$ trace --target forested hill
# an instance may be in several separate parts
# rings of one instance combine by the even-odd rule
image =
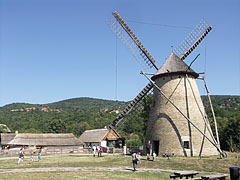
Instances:
[[[126,106],[128,102],[115,101],[89,98],[74,98],[53,103],[45,104],[37,104],[15,103],[0,107],[0,124],[6,124],[12,132],[16,131],[28,133],[73,133],[77,136],[80,136],[85,130],[89,129],[102,128],[110,124]],[[215,95],[211,97],[218,125],[218,130],[222,148],[228,150],[240,149],[240,96],[221,96]],[[120,134],[126,138],[129,145],[139,145],[143,144],[145,137],[145,133],[152,100],[152,94],[146,96],[140,105],[133,111],[118,125],[117,130]],[[210,123],[214,133],[214,125],[210,107],[207,96],[202,96],[202,97]],[[0,133],[5,131],[0,127]]]
[[[61,111],[75,110],[76,111],[99,111],[107,109],[110,110],[117,109],[121,109],[125,107],[127,103],[128,102],[119,101],[107,100],[84,97],[80,97],[82,98],[75,98],[64,100],[57,102],[46,104],[36,104],[18,103],[14,103],[1,107],[0,106],[0,110],[1,112],[8,111],[25,111],[36,110],[40,110],[43,108],[47,108],[51,110],[55,110],[58,109]]]
[[[240,105],[240,96],[218,95],[211,95],[211,99],[213,103],[216,107],[221,107],[225,106],[228,107],[226,106],[233,107],[239,107]],[[208,104],[208,97],[206,96],[202,96],[202,99],[205,105]]]
[[[48,103],[49,107],[55,108],[59,108],[65,110],[78,110],[82,111],[97,110],[109,109],[110,110],[118,109],[122,109],[126,106],[126,102],[120,101],[105,100],[99,99],[90,98],[86,98],[82,97],[84,98],[75,98],[61,101],[54,103],[49,104]]]
[[[75,111],[107,111],[119,109],[119,110],[123,110],[128,103],[128,102],[119,101],[107,100],[92,98],[85,97],[81,97],[79,98],[74,98],[47,104],[38,104],[18,103],[14,103],[1,107],[0,108],[0,112],[2,113],[11,111],[13,112],[22,111],[40,110],[43,108],[48,108],[50,112],[50,110],[54,110],[58,109],[61,111],[70,111],[68,110]],[[215,95],[212,95],[211,98],[213,105],[217,108],[221,108],[225,107],[234,108],[240,106],[240,96]],[[203,103],[207,106],[208,106],[208,97],[206,96],[202,96]]]
[[[0,124],[6,124],[12,132],[19,131],[19,132],[32,133],[73,133],[78,136],[87,129],[102,128],[107,125],[116,118],[119,112],[126,106],[127,102],[106,100],[90,98],[82,98],[75,98],[47,104],[35,104],[19,103],[15,103],[0,107]],[[0,126],[0,132],[3,132],[3,128],[2,130]]]

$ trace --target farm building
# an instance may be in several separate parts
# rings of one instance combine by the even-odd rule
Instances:
[[[45,151],[46,152],[64,152],[73,151],[77,149],[78,152],[80,150],[78,149],[83,149],[83,147],[84,143],[73,135],[72,133],[60,134],[46,133],[42,134],[22,133],[1,133],[0,136],[0,142],[2,149],[7,149],[11,150],[18,149],[22,147],[25,147],[25,149],[41,149]]]
[[[122,143],[119,144],[120,139],[121,139],[119,135],[114,131],[113,130],[109,130],[106,128],[102,128],[104,129],[98,129],[86,130],[79,138],[81,141],[85,143],[87,147],[95,145],[96,146],[98,145],[104,147],[118,147],[120,144],[120,147]]]

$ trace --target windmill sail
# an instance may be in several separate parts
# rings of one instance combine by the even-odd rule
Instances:
[[[186,38],[172,51],[182,60],[184,60],[198,45],[205,37],[211,30],[212,28],[204,19],[200,21],[200,22]]]
[[[144,69],[148,69],[154,67],[157,69],[159,68],[156,66],[154,58],[148,52],[137,38],[130,29],[116,11],[115,13],[114,11],[113,15],[115,18],[115,19],[112,17],[107,20],[107,24],[108,23],[112,30],[118,37],[129,50],[131,53],[135,58],[143,67]]]
[[[149,69],[153,67],[157,70],[158,70],[158,68],[153,57],[148,52],[137,38],[126,24],[117,12],[115,12],[111,14],[113,14],[114,18],[112,17],[107,20],[107,22],[112,30],[118,37],[129,50],[136,60],[141,64],[144,69]],[[146,94],[151,90],[153,86],[152,83],[148,83],[144,89],[129,103],[123,111],[109,126],[109,128],[114,129],[117,125],[126,115],[130,113],[134,106],[141,101]]]
[[[146,87],[129,103],[123,111],[109,126],[110,129],[114,129],[121,120],[128,114],[129,114],[135,105],[142,100],[143,97],[152,89],[153,85],[151,82],[149,83],[148,83]]]

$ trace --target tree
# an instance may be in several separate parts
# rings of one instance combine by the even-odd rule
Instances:
[[[127,138],[126,143],[128,147],[135,147],[143,145],[142,144],[140,137],[136,134],[132,134],[134,133],[130,134]]]
[[[74,135],[79,136],[86,130],[91,129],[90,125],[86,122],[82,122],[74,124],[74,126],[73,131],[72,131]]]
[[[6,132],[4,128],[1,126],[0,127],[0,133],[5,133]]]
[[[153,94],[149,94],[145,96],[143,100],[143,109],[141,113],[141,117],[143,118],[144,127],[143,125],[143,133],[145,137],[146,134],[147,124],[149,117],[150,111],[151,111],[153,96]]]
[[[23,132],[26,133],[41,133],[41,131],[34,128],[30,128],[28,129],[27,129]]]
[[[66,125],[63,120],[55,119],[51,120],[47,123],[49,124],[48,126],[49,128],[48,127],[48,132],[55,133],[65,133],[66,131]]]
[[[224,136],[228,150],[233,151],[237,151],[235,150],[240,149],[240,119],[234,118],[230,118],[228,121],[224,134]]]

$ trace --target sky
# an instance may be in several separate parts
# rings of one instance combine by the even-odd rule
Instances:
[[[146,85],[149,81],[140,73],[143,69],[107,25],[106,20],[112,16],[112,12],[117,11],[156,61],[157,67],[161,65],[172,51],[172,47],[176,47],[192,30],[203,18],[212,26],[212,30],[203,41],[184,61],[188,64],[200,53],[199,57],[191,67],[197,72],[205,72],[205,77],[211,95],[240,95],[240,0],[203,0],[199,1],[185,0],[170,0],[166,1],[158,0],[50,0],[0,0],[0,106],[20,102],[36,104],[44,104],[72,98],[85,97],[123,101],[131,101]],[[206,94],[202,81],[198,82],[199,90],[202,95]],[[154,73],[154,70],[148,71]]]

